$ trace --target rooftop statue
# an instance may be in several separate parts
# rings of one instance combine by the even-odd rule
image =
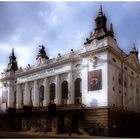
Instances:
[[[49,58],[46,54],[45,47],[43,45],[39,45],[39,46],[41,49],[39,51],[39,55],[38,53],[37,58],[40,58],[38,57],[49,59]]]

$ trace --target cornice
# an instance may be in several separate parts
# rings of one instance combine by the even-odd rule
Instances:
[[[38,72],[42,70],[51,68],[61,65],[73,62],[78,61],[82,60],[81,59],[80,57],[72,57],[74,58],[69,58],[64,60],[60,60],[53,63],[43,64],[45,65],[38,66],[32,69],[28,69],[27,71],[23,72],[16,73],[16,77],[18,77],[26,75],[33,73]]]
[[[105,47],[99,48],[94,50],[94,49],[80,53],[79,55],[82,57],[84,57],[88,56],[92,54],[95,54],[106,51],[109,46],[103,46]]]

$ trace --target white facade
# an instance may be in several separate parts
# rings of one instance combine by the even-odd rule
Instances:
[[[95,108],[98,107],[115,107],[120,108],[131,111],[140,112],[140,66],[139,62],[135,53],[127,55],[121,50],[119,48],[115,39],[114,38],[113,31],[111,30],[112,35],[106,33],[107,35],[103,37],[96,34],[97,30],[100,30],[101,27],[97,27],[95,34],[88,39],[89,43],[85,44],[83,48],[79,50],[75,51],[71,51],[70,53],[51,59],[47,59],[39,57],[38,58],[33,66],[29,66],[23,69],[20,69],[14,72],[12,71],[3,72],[2,75],[1,82],[3,83],[2,94],[7,94],[6,102],[1,101],[2,110],[6,110],[6,105],[8,109],[9,108],[15,108],[20,109],[24,106],[43,107],[48,106],[51,101],[50,98],[50,86],[53,82],[55,85],[55,98],[53,102],[57,105],[67,104],[76,105],[75,88],[75,83],[76,79],[81,78],[81,92],[82,94],[79,98],[79,104],[89,107]],[[88,74],[95,71],[101,71],[100,80],[101,84],[99,88],[95,89],[89,90],[89,79]],[[68,85],[68,99],[62,98],[62,84],[65,80]],[[42,100],[40,102],[40,89],[42,86],[44,93]],[[98,14],[102,14],[97,18],[104,18],[101,10]],[[98,80],[96,76],[96,80]]]

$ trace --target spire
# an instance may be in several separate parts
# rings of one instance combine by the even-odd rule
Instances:
[[[134,42],[133,44],[133,48],[132,49],[135,53],[136,49],[136,46]]]
[[[100,2],[100,7],[99,12],[103,13],[102,12],[102,4]]]
[[[138,55],[139,53],[137,49],[136,50],[136,46],[134,42],[133,45],[131,52],[130,50],[130,54],[135,54],[138,60]]]
[[[14,57],[14,48],[12,48],[12,54]]]
[[[114,37],[114,33],[113,28],[113,24],[111,22],[110,27],[110,31],[108,31],[108,33],[113,39]]]
[[[96,39],[100,39],[106,36],[107,32],[106,23],[107,20],[105,14],[103,14],[102,7],[101,3],[100,5],[98,15],[95,20],[96,25],[95,30],[95,37]]]
[[[16,59],[14,52],[14,48],[12,48],[12,52],[10,56],[9,55],[10,62],[17,60]]]
[[[107,19],[103,11],[101,3],[100,4],[98,14],[96,18],[95,19],[95,26],[94,33],[89,35],[91,36],[85,40],[87,41],[83,44],[87,45],[85,44],[89,44],[95,39],[100,40],[104,38],[109,36],[112,37],[116,42],[116,39],[114,37],[113,25],[111,22],[110,26],[110,30],[107,29],[106,25]]]
[[[113,24],[111,22],[110,27],[110,31],[113,32],[114,32],[113,29]]]
[[[6,71],[13,71],[11,70],[15,71],[18,70],[18,67],[15,54],[14,53],[14,48],[12,48],[12,51],[10,56],[9,57],[9,61],[8,66]]]
[[[100,2],[99,13],[98,11],[98,16],[103,16],[102,6]]]

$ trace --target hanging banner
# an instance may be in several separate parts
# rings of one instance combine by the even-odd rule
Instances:
[[[97,70],[88,72],[88,91],[91,91],[98,90],[102,89],[102,73],[101,75],[102,71],[101,69],[99,70]]]

